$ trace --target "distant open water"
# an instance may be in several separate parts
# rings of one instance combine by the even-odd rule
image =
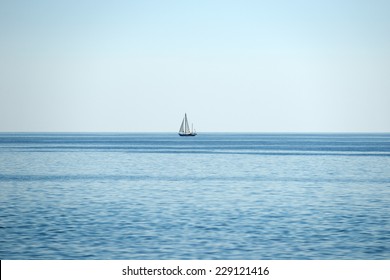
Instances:
[[[200,134],[195,137],[180,137],[176,134],[92,134],[86,133],[68,134],[20,134],[0,133],[0,259],[390,259],[390,134]]]

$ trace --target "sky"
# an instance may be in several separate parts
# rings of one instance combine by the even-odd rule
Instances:
[[[305,1],[301,0],[179,1],[124,0],[103,1],[69,0],[60,1],[0,0],[0,132],[177,132],[185,112],[199,133],[204,132],[390,132],[390,1],[368,0],[349,0]]]

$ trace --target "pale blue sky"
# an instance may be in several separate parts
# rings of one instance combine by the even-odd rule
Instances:
[[[151,131],[177,131],[185,111],[198,131],[306,132],[390,132],[390,1],[367,0],[289,1],[285,0],[253,1],[130,1],[38,1],[0,0],[0,131],[122,131],[126,132]]]

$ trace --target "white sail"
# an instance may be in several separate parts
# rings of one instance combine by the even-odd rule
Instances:
[[[186,134],[190,133],[189,125],[188,124],[187,116],[186,113],[184,118],[185,120],[185,132]]]
[[[185,121],[183,117],[183,120],[181,124],[179,132],[182,133],[184,133],[184,125]]]

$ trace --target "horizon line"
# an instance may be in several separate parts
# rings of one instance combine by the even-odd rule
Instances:
[[[198,135],[211,133],[220,134],[226,133],[227,134],[390,134],[390,131],[205,131],[198,133]],[[156,133],[165,134],[178,134],[178,132],[172,131],[0,131],[0,134],[38,134],[42,133],[51,134],[78,134],[99,133],[103,133],[124,134],[158,134]]]

